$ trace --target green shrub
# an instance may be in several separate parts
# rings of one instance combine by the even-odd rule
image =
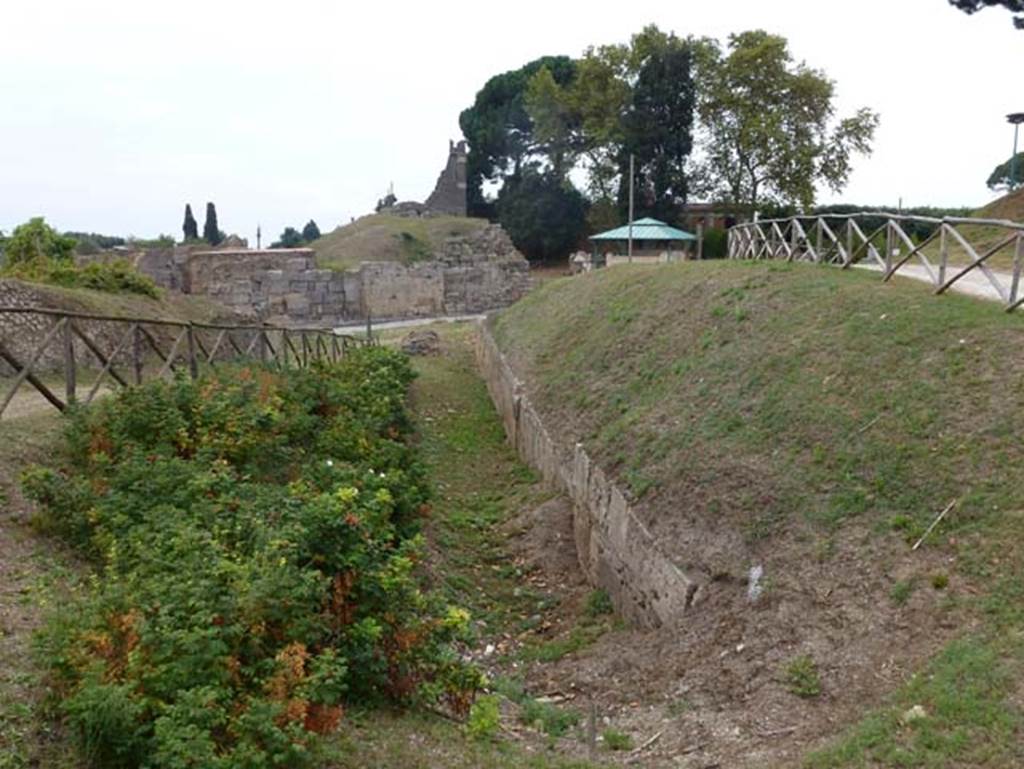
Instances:
[[[596,617],[613,613],[614,609],[611,599],[607,592],[602,589],[596,589],[590,593],[587,597],[584,609],[584,613],[590,617]]]
[[[42,641],[64,713],[93,765],[108,767],[299,767],[309,765],[317,736],[335,729],[347,702],[412,704],[439,700],[464,717],[482,680],[478,671],[461,661],[455,647],[469,636],[469,614],[422,590],[414,571],[424,551],[418,525],[429,508],[425,474],[411,443],[404,396],[413,374],[405,358],[379,347],[355,352],[337,365],[277,372],[255,366],[221,369],[195,382],[183,378],[130,389],[71,415],[66,429],[70,463],[60,471],[33,469],[24,476],[24,491],[40,504],[43,524],[66,537],[94,561],[98,576],[88,594],[53,618]]]
[[[890,590],[890,599],[897,605],[904,605],[909,599],[915,588],[915,583],[912,579],[897,581]]]
[[[821,694],[822,689],[819,675],[815,661],[808,655],[801,655],[791,660],[787,665],[784,672],[784,680],[790,692],[804,698],[814,698]]]
[[[80,267],[69,260],[36,259],[9,265],[3,271],[4,275],[30,281],[62,286],[70,288],[85,288],[112,293],[133,293],[157,298],[160,291],[150,278],[140,273],[126,260],[121,259],[108,262],[95,262]]]
[[[602,732],[602,742],[606,749],[613,751],[619,751],[630,750],[632,747],[632,739],[628,734],[612,729],[608,729]]]
[[[526,697],[521,703],[519,719],[522,723],[534,727],[552,737],[560,737],[566,734],[570,729],[578,724],[580,719],[578,713],[572,710],[560,708],[553,704]]]
[[[726,230],[718,228],[709,228],[703,232],[702,258],[707,259],[720,259],[725,257],[727,253],[727,234]]]
[[[466,726],[467,731],[472,738],[480,740],[489,740],[495,737],[500,727],[500,719],[499,698],[494,695],[487,695],[477,699],[471,707]]]

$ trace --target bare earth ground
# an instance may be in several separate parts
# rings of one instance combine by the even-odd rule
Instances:
[[[54,540],[40,536],[29,526],[30,506],[19,492],[17,477],[27,463],[44,460],[59,443],[59,417],[47,403],[49,410],[4,421],[0,426],[0,769],[20,769],[24,767],[76,767],[67,749],[66,739],[45,715],[45,687],[42,670],[32,655],[32,634],[43,622],[43,615],[75,584],[79,570],[71,554]]]

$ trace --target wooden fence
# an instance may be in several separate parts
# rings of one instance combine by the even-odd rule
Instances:
[[[72,403],[91,403],[105,383],[122,388],[142,384],[144,380],[168,376],[182,370],[195,380],[202,368],[245,359],[283,366],[307,366],[316,361],[338,361],[352,347],[373,344],[372,330],[368,320],[366,338],[337,334],[327,329],[287,328],[264,325],[219,325],[130,317],[116,317],[38,308],[0,307],[0,358],[13,372],[0,401],[0,418],[26,382],[61,412]],[[16,354],[9,318],[19,315],[43,319],[43,330],[38,340],[17,340],[20,354]],[[46,356],[58,360],[49,377],[39,371]],[[78,386],[82,372],[96,373],[88,388]],[[56,379],[58,384],[44,382],[44,378]]]
[[[929,279],[938,295],[943,293],[970,273],[983,276],[982,289],[998,298],[1009,313],[1024,304],[1020,289],[1021,272],[1024,265],[1024,224],[1003,220],[947,217],[943,219],[887,213],[856,213],[847,215],[799,216],[785,219],[763,220],[734,226],[728,232],[728,257],[734,259],[776,259],[832,264],[845,269],[856,264],[866,264],[879,271],[886,282],[901,270],[916,270],[916,277]],[[1006,271],[995,270],[990,266],[997,260],[1005,263]]]

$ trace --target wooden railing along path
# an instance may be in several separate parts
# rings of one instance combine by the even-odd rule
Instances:
[[[1010,312],[1024,304],[1020,286],[1024,255],[1024,224],[1005,220],[947,217],[936,218],[886,213],[866,212],[843,215],[799,216],[783,219],[771,219],[736,225],[728,232],[728,257],[734,259],[779,259],[831,264],[845,268],[864,262],[878,270],[886,281],[902,269],[930,282],[939,295],[970,274],[981,276],[981,286]],[[1009,271],[998,271],[991,268],[994,256],[1004,262]]]
[[[32,307],[0,307],[0,359],[13,370],[10,380],[0,378],[0,417],[9,406],[21,386],[28,383],[58,410],[64,411],[71,403],[91,403],[105,382],[122,387],[142,384],[144,380],[164,377],[182,370],[195,380],[202,368],[226,362],[250,359],[278,365],[306,367],[315,361],[337,361],[352,347],[374,344],[369,320],[365,339],[318,328],[289,328],[266,325],[220,325],[147,318],[108,316]],[[39,341],[19,339],[15,346],[10,318],[19,315],[45,318]],[[79,374],[85,369],[97,372],[87,391],[79,386]],[[56,358],[49,377],[39,371],[49,351],[51,363]],[[63,390],[63,398],[53,390]]]

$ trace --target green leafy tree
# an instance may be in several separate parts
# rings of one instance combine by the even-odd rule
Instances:
[[[674,224],[680,206],[685,200],[688,192],[687,163],[693,147],[692,134],[695,98],[695,87],[691,72],[692,56],[687,44],[670,35],[645,52],[633,91],[631,108],[625,117],[624,143],[620,155],[620,176],[619,207],[621,212],[628,212],[629,154],[635,157],[636,217],[650,215]]]
[[[498,218],[518,249],[530,260],[546,260],[565,257],[579,243],[586,230],[587,202],[581,193],[566,179],[561,178],[552,172],[542,173],[532,166],[523,169],[519,175],[507,179],[497,198]]]
[[[303,245],[304,241],[303,234],[293,227],[286,227],[282,233],[278,241],[274,242],[271,247],[274,248],[295,248]]]
[[[62,235],[46,223],[44,217],[35,217],[14,229],[4,246],[5,264],[9,266],[33,262],[56,261],[54,262],[71,263],[76,242],[73,237]]]
[[[1014,13],[1024,14],[1024,0],[949,0],[950,4],[969,14],[971,14],[985,7],[1001,6]],[[1019,29],[1024,29],[1024,15],[1014,17],[1014,25]]]
[[[313,242],[321,237],[321,233],[315,221],[311,219],[303,228],[301,234],[302,241],[308,242]]]
[[[1020,186],[1024,177],[1024,151],[1009,159],[994,168],[987,181],[988,187],[993,190],[1010,190]]]
[[[534,131],[534,122],[526,108],[525,96],[530,79],[542,68],[547,69],[556,84],[563,85],[572,81],[575,69],[575,63],[566,56],[540,58],[520,68],[490,78],[476,96],[474,104],[460,113],[459,124],[470,148],[467,160],[467,191],[469,214],[481,216],[492,216],[493,208],[485,198],[483,188],[484,182],[502,182],[506,177],[518,175],[527,163],[546,156],[549,144],[539,140]]]
[[[632,37],[630,43],[588,49],[576,65],[574,79],[562,85],[542,68],[529,81],[525,103],[534,125],[534,135],[548,147],[552,169],[563,176],[581,159],[587,171],[589,192],[602,221],[615,204],[620,208],[613,215],[619,218],[625,212],[629,191],[629,157],[634,156],[638,214],[652,214],[671,221],[688,191],[686,165],[693,146],[692,133],[695,98],[691,50],[688,42],[651,24]]]
[[[808,208],[813,203],[816,183],[824,183],[834,191],[840,191],[848,181],[853,153],[869,154],[878,116],[865,107],[852,116],[834,122],[834,84],[823,73],[801,64],[794,65],[785,38],[757,30],[729,36],[728,51],[725,55],[714,41],[701,41],[698,57],[702,89],[699,108],[706,134],[704,144],[707,160],[704,168],[706,188],[729,201],[754,210],[762,200],[792,202]]]
[[[193,215],[190,204],[186,204],[183,225],[183,231],[184,241],[187,242],[198,240],[198,232],[197,223]]]
[[[206,208],[206,215],[203,232],[203,239],[212,246],[218,245],[224,238],[224,234],[219,230],[215,206],[212,202],[208,202]]]

